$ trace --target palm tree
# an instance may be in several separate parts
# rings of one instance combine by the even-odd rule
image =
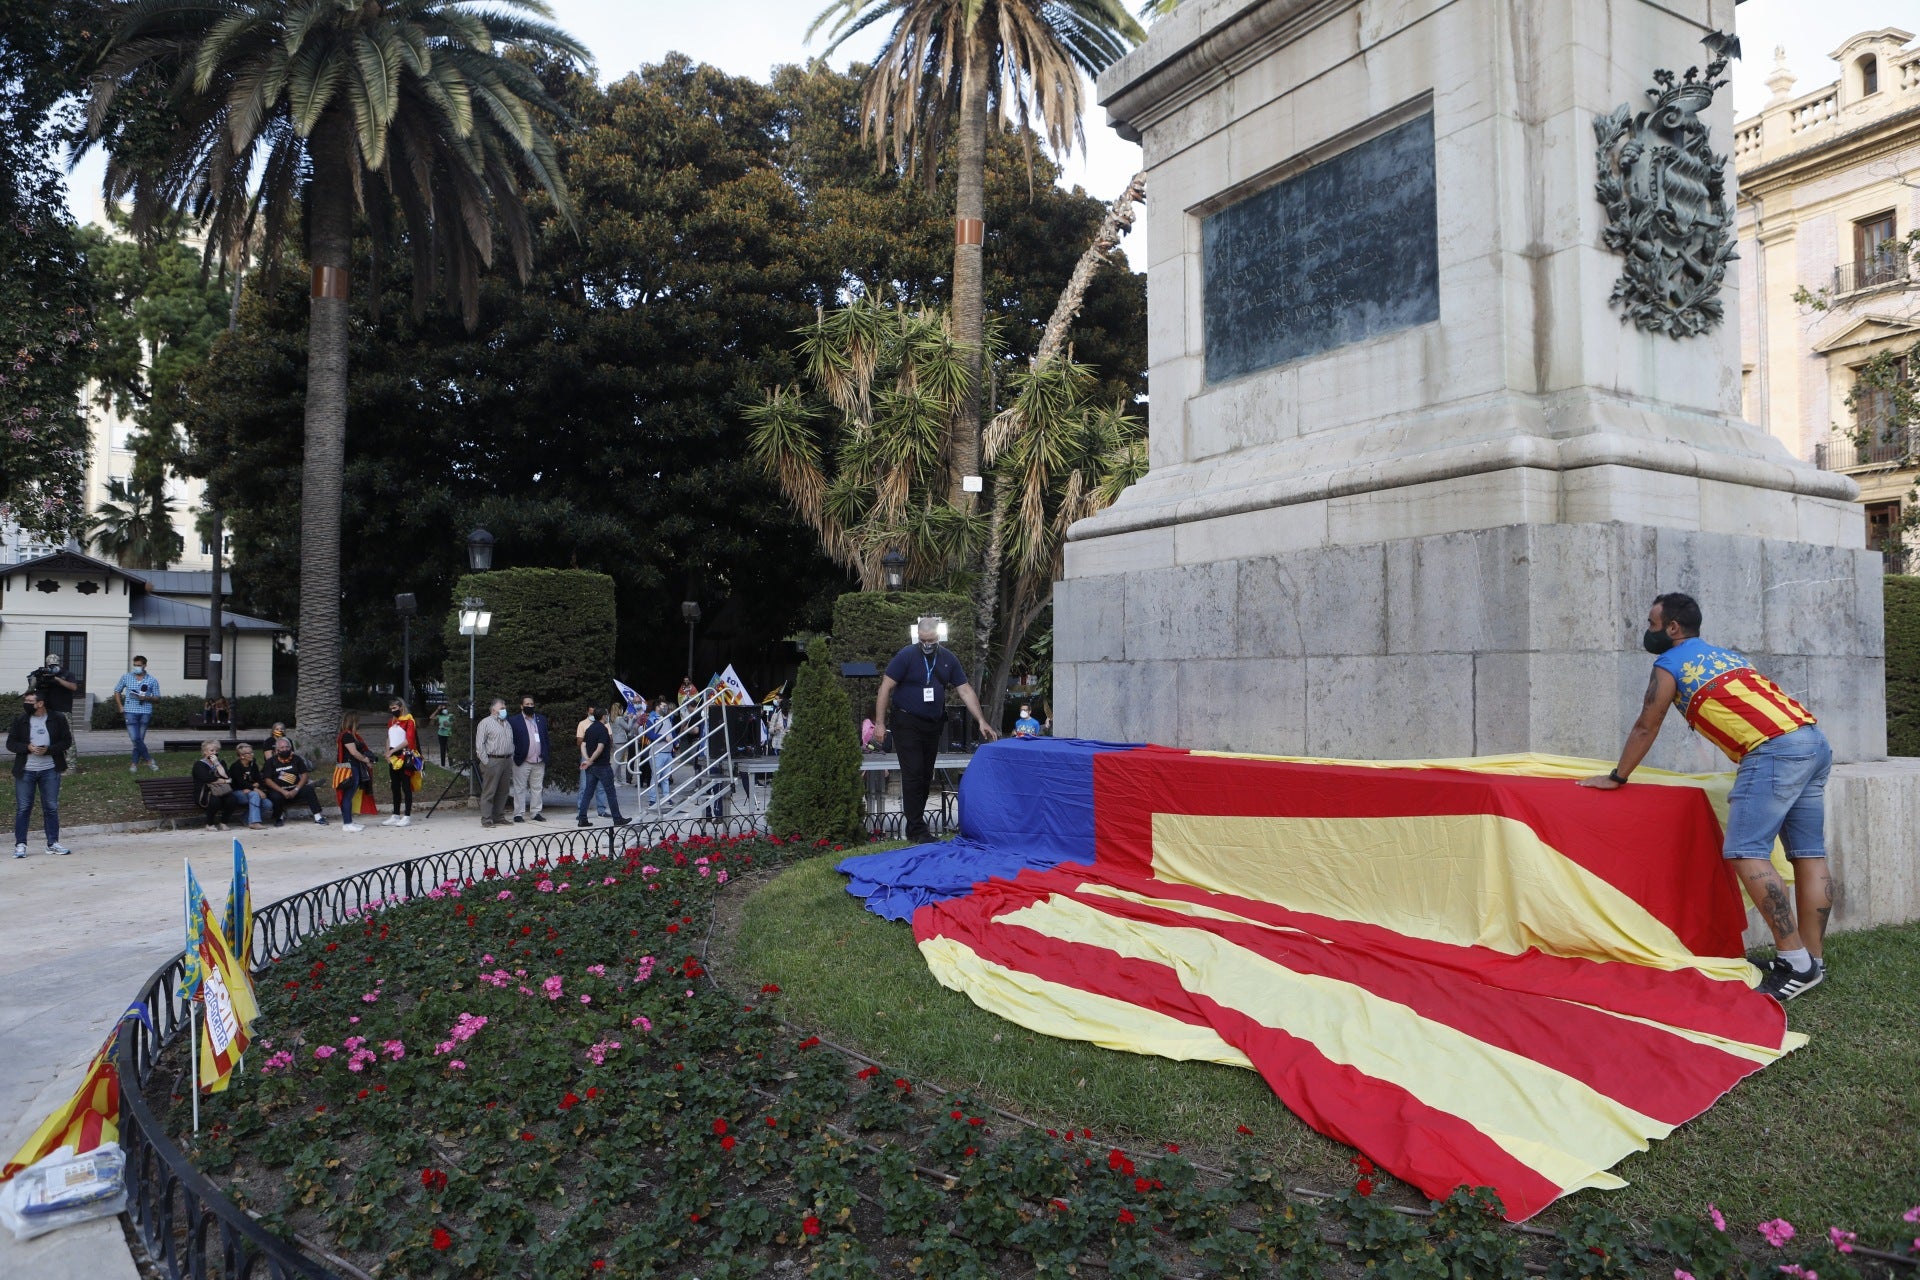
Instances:
[[[87,543],[125,568],[164,569],[179,558],[185,543],[175,526],[173,505],[166,497],[163,484],[137,489],[126,480],[109,479],[106,498],[96,509],[86,529]]]
[[[952,309],[955,337],[964,349],[968,379],[956,410],[945,460],[949,503],[971,511],[974,498],[962,489],[963,476],[980,474],[981,387],[985,326],[982,272],[986,138],[992,110],[1024,133],[1035,121],[1056,153],[1065,154],[1076,139],[1084,144],[1082,72],[1095,76],[1145,35],[1120,0],[833,0],[810,27],[809,35],[827,29],[830,53],[851,36],[893,15],[896,21],[867,77],[862,103],[863,129],[885,155],[889,139],[897,160],[910,164],[916,149],[931,163],[950,131],[955,132],[957,171]]]
[[[142,233],[170,209],[183,211],[208,230],[210,248],[246,244],[259,220],[267,255],[278,254],[295,211],[304,215],[311,280],[301,511],[302,568],[297,719],[305,735],[314,735],[337,714],[340,653],[339,546],[347,387],[350,250],[356,210],[380,232],[396,206],[407,227],[418,307],[442,284],[470,327],[477,321],[479,272],[493,262],[497,226],[524,282],[532,253],[532,224],[518,184],[524,175],[541,184],[564,216],[566,196],[548,120],[564,118],[530,64],[508,52],[591,62],[583,45],[544,21],[552,12],[538,0],[349,0],[125,0],[110,7],[107,46],[93,84],[92,137],[106,139],[108,202],[132,196],[134,229]]]

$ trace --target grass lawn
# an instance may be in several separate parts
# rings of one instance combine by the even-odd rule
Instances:
[[[736,928],[715,942],[716,971],[739,990],[775,981],[784,989],[788,1017],[908,1075],[976,1091],[991,1102],[1044,1125],[1080,1126],[1143,1145],[1176,1140],[1202,1164],[1225,1160],[1238,1124],[1250,1126],[1261,1154],[1286,1173],[1288,1185],[1336,1189],[1348,1182],[1348,1149],[1313,1132],[1283,1107],[1260,1077],[1244,1070],[1122,1053],[1038,1035],[1000,1019],[932,980],[904,924],[881,921],[846,893],[832,855],[804,863],[763,885],[741,906]],[[1781,1216],[1820,1236],[1830,1224],[1860,1231],[1862,1244],[1902,1248],[1915,1234],[1898,1216],[1920,1198],[1920,938],[1917,924],[1835,937],[1826,950],[1833,973],[1826,985],[1791,1005],[1791,1025],[1813,1037],[1808,1047],[1744,1082],[1710,1111],[1615,1170],[1633,1185],[1620,1193],[1583,1192],[1637,1223],[1716,1202],[1736,1227]]]
[[[135,779],[188,776],[199,754],[183,752],[155,752],[161,770],[157,775],[143,767],[137,775],[127,772],[128,755],[83,755],[79,773],[70,770],[62,777],[59,808],[63,829],[88,824],[138,821],[147,817]],[[436,796],[453,774],[430,763],[420,795]],[[325,785],[332,772],[330,761],[317,776],[316,786],[324,805],[332,806]],[[381,778],[377,795],[384,809],[387,796],[386,782]],[[233,757],[230,750],[222,755],[230,763]],[[34,818],[36,832],[40,819]]]

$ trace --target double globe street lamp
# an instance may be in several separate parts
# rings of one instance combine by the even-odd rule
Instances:
[[[484,601],[475,595],[461,600],[459,615],[459,632],[469,638],[469,697],[467,705],[470,731],[476,727],[479,718],[477,704],[477,639],[488,634],[492,616]],[[467,547],[470,570],[476,573],[491,570],[495,538],[483,528],[476,527],[468,536]],[[470,772],[470,793],[477,795],[479,778],[478,762],[472,760],[473,752],[470,745],[469,757],[474,766]]]

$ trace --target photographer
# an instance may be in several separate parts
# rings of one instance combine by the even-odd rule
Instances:
[[[79,688],[79,682],[67,672],[56,654],[47,654],[45,665],[29,673],[29,686],[46,701],[48,711],[66,717],[72,716],[73,695]]]

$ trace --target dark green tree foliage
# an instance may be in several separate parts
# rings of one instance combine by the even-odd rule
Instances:
[[[1888,722],[1888,753],[1894,756],[1920,756],[1920,576],[1887,576],[1885,582],[1886,699]]]
[[[944,644],[966,664],[972,654],[975,636],[971,603],[964,595],[935,592],[849,592],[838,597],[834,604],[831,648],[834,663],[872,662],[883,671],[893,656],[910,641],[910,629],[920,616],[939,616],[949,623],[949,638]]]
[[[425,615],[414,629],[416,675],[455,655],[437,639],[476,523],[498,536],[497,563],[566,565],[613,575],[620,619],[617,674],[640,689],[670,689],[686,662],[681,600],[701,603],[699,668],[733,662],[756,690],[788,674],[771,656],[796,628],[825,629],[844,580],[751,460],[738,404],[761,387],[792,379],[793,331],[848,290],[886,281],[906,299],[942,300],[951,259],[951,201],[881,171],[850,123],[855,82],[832,72],[782,68],[771,87],[674,58],[601,88],[582,77],[553,76],[550,87],[582,126],[560,141],[578,232],[555,221],[538,201],[534,273],[525,289],[483,278],[477,331],[439,315],[414,316],[407,254],[385,255],[380,316],[354,320],[342,545],[346,677],[374,683],[398,681],[399,629],[392,595],[414,591]],[[248,283],[238,333],[220,338],[206,374],[193,383],[198,461],[222,492],[235,542],[236,610],[288,620],[298,612],[299,417],[304,389],[306,282],[288,278],[272,293]],[[1056,190],[1044,159],[1030,199],[1018,141],[996,136],[989,167],[989,218],[1007,246],[988,253],[989,305],[1018,299],[1014,350],[1023,361],[1101,210],[1101,201]],[[1077,353],[1132,396],[1144,385],[1144,293],[1139,278],[1116,272],[1097,280]],[[354,296],[369,296],[371,254],[358,253]]]
[[[0,0],[0,506],[21,525],[56,539],[75,532],[84,521],[84,478],[88,439],[80,400],[92,347],[92,287],[81,239],[66,208],[53,148],[74,123],[61,100],[79,85],[89,6],[40,0]]]
[[[502,696],[516,713],[522,696],[531,695],[549,719],[554,748],[548,766],[548,779],[566,788],[576,783],[578,758],[573,731],[589,703],[605,709],[611,696],[616,628],[613,579],[603,574],[579,570],[521,568],[466,575],[455,583],[455,600],[479,597],[492,614],[489,633],[475,642],[478,715],[485,716],[490,699]],[[449,702],[464,703],[468,687],[468,637],[459,634],[457,609],[447,617],[442,637],[447,649],[446,677]],[[464,758],[471,748],[473,725],[456,707],[454,738],[456,754]]]
[[[767,820],[770,833],[849,843],[863,837],[861,748],[849,698],[838,677],[825,637],[816,637],[809,646],[808,659],[800,670],[792,700],[793,719],[773,782]]]

